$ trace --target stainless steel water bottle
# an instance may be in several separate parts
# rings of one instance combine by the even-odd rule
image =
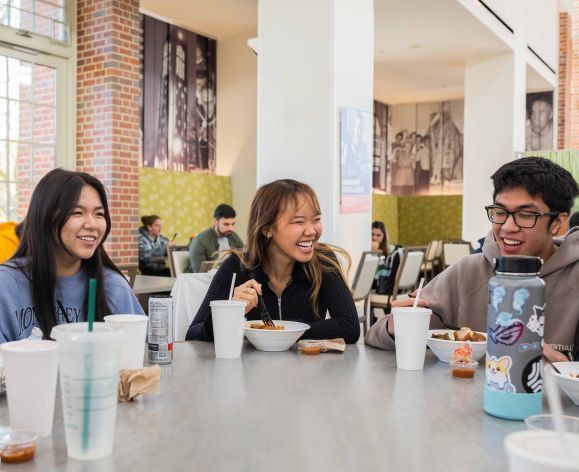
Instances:
[[[486,375],[484,394],[484,410],[491,415],[507,419],[520,420],[542,411],[542,389],[541,368],[542,348],[544,331],[545,285],[538,273],[543,263],[539,257],[520,256],[506,256],[495,259],[495,276],[489,280],[488,289]]]

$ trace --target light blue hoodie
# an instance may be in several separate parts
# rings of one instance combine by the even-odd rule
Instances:
[[[33,327],[38,325],[32,300],[31,283],[20,269],[14,268],[12,261],[0,265],[0,343],[28,338]],[[79,322],[86,321],[86,314],[83,310],[83,303],[86,296],[88,285],[88,278],[84,270],[80,270],[77,274],[69,277],[58,277],[55,292],[55,307],[58,324],[70,322]],[[104,285],[107,302],[112,314],[144,314],[142,309],[128,283],[123,276],[105,267],[104,278]],[[20,259],[15,262],[22,265],[24,260]],[[50,332],[43,335],[49,336]]]

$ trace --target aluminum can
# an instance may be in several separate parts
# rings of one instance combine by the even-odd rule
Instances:
[[[169,295],[155,294],[150,296],[148,306],[148,314],[149,318],[148,329],[148,357],[149,363],[156,364],[168,364],[172,362],[173,356],[173,298]]]

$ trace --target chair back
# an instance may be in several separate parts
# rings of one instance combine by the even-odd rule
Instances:
[[[440,241],[438,240],[432,240],[428,245],[425,255],[425,262],[433,262],[439,254]]]
[[[209,261],[203,261],[201,262],[199,272],[202,273],[206,273],[219,266],[219,261],[217,260],[211,260]]]
[[[176,277],[182,273],[186,272],[188,268],[189,264],[189,252],[187,246],[176,246],[172,247],[168,247],[168,252],[170,268],[172,277]]]
[[[467,242],[443,242],[443,259],[445,268],[456,262],[463,257],[471,254],[471,244]]]
[[[366,251],[362,253],[361,257],[352,286],[352,295],[355,301],[365,299],[370,292],[380,260],[380,252]]]
[[[117,268],[124,274],[127,279],[132,289],[135,283],[136,277],[138,270],[138,264],[116,264]]]
[[[421,268],[421,265],[424,257],[424,253],[420,251],[410,251],[404,250],[400,263],[396,277],[394,289],[394,293],[396,294],[400,292],[412,292],[417,286]]]

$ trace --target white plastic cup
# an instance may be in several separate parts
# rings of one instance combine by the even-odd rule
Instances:
[[[394,307],[392,311],[394,322],[394,327],[396,347],[396,360],[398,369],[411,370],[422,370],[424,365],[428,333],[432,311],[431,309],[419,307]]]
[[[88,332],[88,323],[74,323],[55,326],[50,336],[58,342],[60,373],[60,382],[68,457],[80,460],[91,460],[103,458],[112,454],[116,418],[121,349],[123,334],[122,330],[102,322],[94,322],[93,332]]]
[[[508,456],[509,472],[579,472],[579,461],[576,457],[570,456],[564,452],[560,439],[556,432],[543,430],[527,430],[510,433],[506,436],[504,442],[504,449]],[[575,453],[579,450],[579,434],[566,433],[566,437],[569,450]]]
[[[15,430],[27,430],[35,432],[41,437],[51,435],[53,422],[58,365],[58,356],[57,345],[54,341],[44,340],[25,340],[4,343],[0,346],[4,359],[9,414],[11,428]]]
[[[123,329],[124,335],[121,351],[121,361],[120,368],[129,370],[134,369],[139,369],[143,367],[146,340],[148,317],[143,315],[127,314],[117,314],[103,317],[106,324]]]
[[[245,302],[236,300],[215,300],[210,302],[210,306],[212,311],[212,318],[214,338],[215,354],[216,358],[227,359],[239,358],[241,354],[243,342],[245,326]]]

